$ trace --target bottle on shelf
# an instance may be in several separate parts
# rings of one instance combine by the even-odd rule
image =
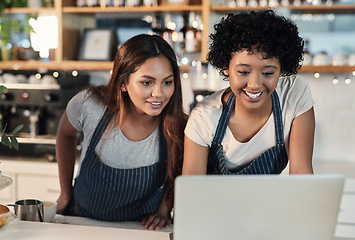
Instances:
[[[100,7],[111,7],[112,5],[112,1],[110,0],[99,0]]]
[[[179,59],[182,53],[182,43],[184,39],[184,35],[182,31],[177,30],[182,28],[184,24],[184,20],[182,16],[178,14],[173,16],[172,14],[168,13],[164,15],[164,25],[163,23],[164,28],[161,34],[161,35],[170,45],[174,50],[177,57]]]
[[[153,15],[152,17],[151,28],[151,34],[154,35],[162,36],[162,29],[161,18],[158,16],[157,15]]]
[[[173,48],[173,34],[175,30],[176,26],[174,22],[172,20],[172,15],[169,13],[167,13],[164,17],[164,30],[162,32],[162,36]]]
[[[174,34],[172,40],[173,38],[173,47],[177,57],[178,61],[181,59],[183,53],[184,45],[184,35],[183,31],[180,30],[183,29],[184,25],[184,17],[181,15],[176,15],[174,21],[176,24],[176,26]]]
[[[200,15],[195,13],[196,12],[190,12],[188,17],[188,21],[186,30],[185,35],[185,51],[188,52],[196,52],[201,51],[201,40],[202,36],[201,29],[201,17]]]
[[[44,0],[42,1],[43,7],[50,7],[48,8],[53,7],[54,7],[54,1],[52,0]]]
[[[306,40],[304,41],[305,45],[304,43],[304,49],[303,62],[302,60],[303,65],[311,65],[313,60],[312,60],[313,58],[310,52],[309,47],[309,42],[310,41]]]

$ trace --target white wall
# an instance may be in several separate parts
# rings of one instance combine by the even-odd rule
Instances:
[[[316,130],[314,154],[314,160],[355,161],[355,81],[355,77],[351,74],[342,74],[337,76],[333,74],[323,74],[317,79],[311,74],[301,74],[307,79],[310,86],[315,104],[314,106],[316,118]],[[333,80],[336,76],[339,81],[338,84],[334,84]],[[351,81],[348,85],[344,82],[348,77]]]

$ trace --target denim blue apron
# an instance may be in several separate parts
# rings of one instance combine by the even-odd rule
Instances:
[[[226,167],[225,160],[221,143],[228,125],[230,116],[233,111],[235,104],[236,96],[232,93],[228,99],[218,123],[215,135],[210,148],[209,155],[207,173],[210,174],[280,174],[285,167],[287,166],[288,160],[287,154],[284,142],[283,130],[282,115],[278,96],[275,90],[272,94],[272,107],[275,121],[275,127],[276,145],[264,152],[245,167],[236,171],[230,170]]]
[[[112,117],[113,113],[107,109],[104,114],[101,120],[96,127],[82,163],[79,176],[75,179],[74,190],[74,198],[71,204],[69,211],[72,215],[94,218],[102,220],[111,221],[139,220],[145,215],[156,212],[164,194],[166,177],[166,144],[162,129],[162,124],[159,125],[159,139],[160,144],[159,149],[159,162],[152,165],[130,169],[123,169],[113,168],[102,163],[96,153],[95,148]]]

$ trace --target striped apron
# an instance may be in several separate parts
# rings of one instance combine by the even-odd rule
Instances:
[[[74,197],[69,207],[69,214],[72,215],[93,218],[108,221],[140,220],[145,215],[156,212],[164,194],[166,177],[166,143],[162,129],[162,124],[159,125],[159,139],[160,144],[159,149],[159,162],[152,165],[130,169],[123,169],[113,168],[102,163],[96,153],[95,148],[114,114],[107,109],[104,114],[101,120],[96,127],[82,163],[79,176],[75,180],[73,193]]]
[[[218,124],[215,135],[212,142],[209,154],[207,173],[210,174],[280,174],[287,165],[288,159],[284,141],[283,131],[282,114],[277,93],[275,90],[272,94],[272,106],[275,122],[275,127],[276,145],[264,152],[249,164],[243,168],[235,171],[227,169],[223,152],[223,147],[221,143],[227,128],[231,114],[235,105],[235,97],[234,93],[231,94],[224,108]]]

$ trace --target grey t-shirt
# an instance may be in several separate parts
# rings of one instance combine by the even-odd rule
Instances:
[[[101,162],[111,167],[123,169],[136,168],[151,165],[159,161],[159,131],[157,127],[150,136],[140,141],[132,141],[126,138],[120,130],[115,129],[111,132],[105,132],[96,147],[96,152],[100,158]],[[80,160],[80,166],[84,157],[93,133],[105,110],[105,106],[94,98],[87,94],[87,90],[85,90],[80,92],[69,101],[66,109],[68,118],[73,127],[79,131],[83,132],[82,154]]]

